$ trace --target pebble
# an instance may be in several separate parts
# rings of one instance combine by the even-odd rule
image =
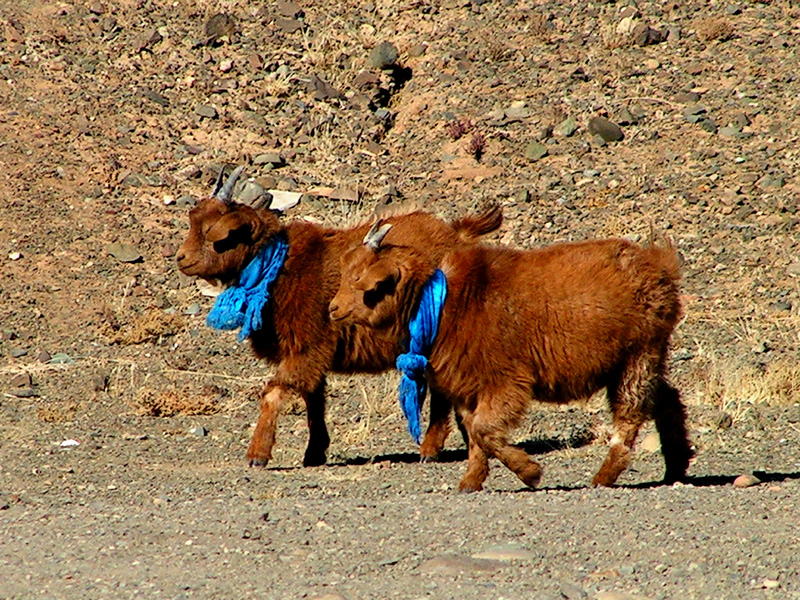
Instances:
[[[38,392],[34,388],[30,387],[23,387],[10,390],[10,395],[20,398],[30,398],[39,397]]]
[[[25,356],[29,353],[26,349],[16,348],[12,348],[9,352],[12,357],[15,358],[20,358]]]
[[[37,356],[37,360],[42,363],[48,363],[52,358],[51,354],[45,350],[41,350]]]
[[[304,194],[297,192],[271,189],[267,192],[272,195],[272,200],[269,206],[270,210],[285,211],[297,205]]]
[[[707,113],[707,109],[704,105],[698,104],[686,107],[682,110],[682,114],[686,117],[693,116],[702,115]]]
[[[702,129],[710,133],[717,133],[718,129],[716,124],[713,120],[709,118],[704,118],[699,123]]]
[[[136,262],[142,259],[142,255],[134,245],[130,244],[114,242],[107,247],[107,253],[111,255],[121,262],[130,263]]]
[[[556,126],[553,128],[553,134],[565,137],[569,137],[574,134],[578,127],[577,122],[572,118],[567,118]]]
[[[716,418],[715,423],[716,427],[723,430],[728,429],[733,426],[733,420],[732,416],[728,412],[720,411]]]
[[[236,24],[234,19],[230,15],[223,13],[217,13],[208,20],[205,26],[205,32],[207,36],[213,40],[216,40],[223,37],[231,37],[235,32]]]
[[[534,162],[539,160],[547,155],[548,151],[546,146],[535,141],[531,141],[526,148],[525,153],[525,158]]]
[[[269,164],[276,168],[284,165],[284,160],[279,154],[275,153],[263,153],[255,156],[253,160],[253,164],[258,165],[262,165]]]
[[[607,143],[605,139],[599,134],[594,134],[591,139],[591,142],[594,146],[599,147],[603,147],[607,145]]]
[[[105,391],[108,389],[109,381],[109,377],[106,373],[93,377],[92,382],[94,391],[99,392]]]
[[[698,102],[700,98],[700,94],[693,92],[682,92],[675,95],[674,99],[676,102],[688,104]]]
[[[654,70],[658,69],[661,65],[661,64],[658,60],[654,59],[646,59],[643,64],[646,68],[650,70]]]
[[[761,483],[761,480],[752,474],[743,474],[735,478],[733,486],[737,488],[746,488],[755,486]]]
[[[204,437],[208,435],[208,430],[203,426],[196,426],[190,430],[190,434],[200,437]]]
[[[397,48],[391,42],[385,41],[377,45],[370,53],[367,63],[372,68],[385,70],[390,69],[395,65],[399,55]]]
[[[11,380],[10,385],[13,387],[29,387],[32,381],[29,373],[25,372],[26,373],[20,373],[14,376]]]
[[[210,105],[205,104],[199,106],[195,109],[195,113],[200,116],[206,118],[212,119],[217,117],[218,115],[216,108]]]
[[[303,11],[301,7],[296,3],[290,0],[278,0],[277,5],[278,10],[282,16],[289,18],[295,18],[303,15]]]
[[[49,361],[50,364],[72,364],[76,361],[68,354],[59,352],[54,354]]]
[[[303,29],[304,25],[303,22],[297,19],[292,19],[280,18],[276,20],[276,24],[281,31],[285,33],[290,34],[294,33]]]
[[[589,121],[588,128],[589,132],[594,135],[599,135],[605,142],[614,142],[622,140],[624,138],[624,134],[618,125],[604,117],[594,117]]]
[[[458,556],[442,556],[424,561],[419,568],[424,573],[440,575],[456,575],[468,573],[481,573],[492,572],[500,569],[503,564],[499,561]]]
[[[347,187],[340,187],[334,189],[330,194],[329,198],[333,200],[342,200],[347,201],[354,202],[358,201],[359,197],[357,190]]]
[[[22,252],[10,252],[8,256],[10,260],[15,261],[20,260],[18,259],[22,258]]]
[[[192,303],[185,309],[184,313],[187,315],[196,315],[200,313],[202,309],[201,310],[201,306],[197,303]]]
[[[219,67],[220,71],[226,73],[232,70],[233,66],[233,61],[230,59],[225,59],[220,62],[220,66]]]
[[[632,37],[635,44],[641,46],[655,45],[664,41],[667,36],[666,32],[652,28],[648,25],[644,23],[640,23],[635,26],[632,33]]]
[[[177,199],[176,204],[175,202],[176,207],[181,208],[189,208],[193,207],[197,204],[197,200],[193,196],[187,195],[183,195]]]
[[[651,432],[644,437],[640,443],[640,447],[644,450],[650,452],[656,452],[660,450],[661,444],[659,435],[655,432]]]
[[[574,584],[569,582],[564,582],[560,588],[560,594],[567,600],[585,600],[588,596],[587,592],[583,589]]]

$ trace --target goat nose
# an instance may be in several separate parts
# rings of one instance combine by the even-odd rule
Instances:
[[[180,263],[185,259],[185,253],[181,251],[178,251],[177,255],[176,253],[176,260],[179,264]]]
[[[329,314],[333,314],[338,312],[338,306],[335,302],[331,302],[329,305]]]

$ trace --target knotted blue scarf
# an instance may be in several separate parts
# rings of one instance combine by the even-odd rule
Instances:
[[[262,327],[262,311],[269,299],[269,290],[285,260],[288,253],[288,243],[280,237],[276,237],[270,244],[266,245],[250,263],[241,271],[237,283],[229,287],[218,296],[214,305],[207,318],[207,324],[215,329],[230,330],[242,327],[238,337],[240,342]]]
[[[420,428],[421,408],[427,389],[425,374],[429,355],[437,334],[441,310],[446,298],[447,291],[446,278],[443,272],[437,269],[425,285],[423,289],[418,309],[409,324],[410,339],[408,352],[400,355],[396,361],[397,369],[402,372],[399,390],[401,407],[408,422],[408,430],[415,442],[420,443]]]

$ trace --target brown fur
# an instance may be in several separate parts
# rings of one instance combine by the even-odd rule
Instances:
[[[449,252],[440,265],[448,280],[448,291],[429,365],[430,388],[448,399],[456,408],[470,437],[468,470],[459,487],[463,491],[480,490],[488,472],[488,455],[497,457],[531,488],[538,484],[542,469],[522,450],[507,443],[509,432],[519,424],[532,400],[561,403],[583,398],[606,387],[615,433],[607,458],[593,480],[594,485],[612,485],[628,464],[637,433],[645,420],[653,418],[659,431],[666,467],[665,482],[674,482],[684,477],[691,455],[685,424],[686,415],[677,390],[665,380],[669,337],[681,315],[678,259],[673,247],[643,247],[618,239],[556,245],[532,252],[474,245]],[[332,318],[367,324],[388,337],[402,339],[423,287],[435,268],[427,255],[400,231],[390,231],[378,251],[363,246],[353,249],[344,258],[342,284],[331,305]],[[375,294],[380,289],[393,291],[388,293]]]
[[[251,465],[265,465],[271,457],[279,409],[292,394],[301,396],[306,404],[309,432],[309,442],[304,459],[305,466],[324,464],[329,441],[325,420],[325,374],[329,372],[350,373],[360,372],[375,373],[393,367],[395,358],[402,351],[400,338],[372,331],[361,325],[336,323],[329,320],[329,306],[340,280],[340,258],[350,248],[359,244],[370,226],[363,225],[349,229],[337,230],[299,221],[282,224],[273,212],[238,204],[225,204],[214,198],[201,201],[190,213],[190,233],[176,256],[179,267],[185,274],[224,284],[235,282],[239,273],[274,236],[283,235],[289,244],[288,257],[271,290],[271,298],[264,310],[264,327],[250,336],[252,347],[257,356],[277,365],[275,377],[266,385],[262,394],[260,414],[247,455]],[[502,220],[500,208],[493,207],[480,214],[463,218],[449,224],[420,211],[388,219],[397,230],[405,235],[423,236],[432,260],[438,261],[447,250],[498,228]],[[449,432],[449,409],[433,408],[437,397],[431,396],[433,418],[420,450],[424,459],[436,458]]]

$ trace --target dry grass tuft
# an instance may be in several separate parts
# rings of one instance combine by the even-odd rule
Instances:
[[[725,41],[733,37],[734,29],[730,22],[721,18],[712,17],[698,20],[695,24],[695,29],[697,37],[701,42],[707,43],[713,41]]]
[[[61,404],[42,406],[36,408],[36,415],[39,421],[46,423],[64,423],[73,421],[79,406],[75,403],[68,403],[66,404]]]
[[[174,335],[183,330],[185,321],[177,314],[167,314],[157,309],[151,309],[143,314],[136,316],[132,322],[120,325],[106,313],[104,321],[100,327],[101,334],[105,336],[111,344],[130,345],[156,341],[163,336]]]
[[[694,376],[700,381],[696,392],[698,402],[715,406],[732,416],[734,421],[742,417],[755,404],[784,405],[800,402],[800,365],[785,363],[776,363],[761,369],[751,366],[735,368],[730,363],[720,363],[712,359]]]
[[[204,387],[199,394],[193,394],[186,388],[172,388],[165,391],[157,391],[150,388],[140,389],[133,398],[131,406],[135,413],[142,416],[169,417],[180,415],[188,416],[217,414],[222,411],[224,398],[228,392],[214,385]]]

